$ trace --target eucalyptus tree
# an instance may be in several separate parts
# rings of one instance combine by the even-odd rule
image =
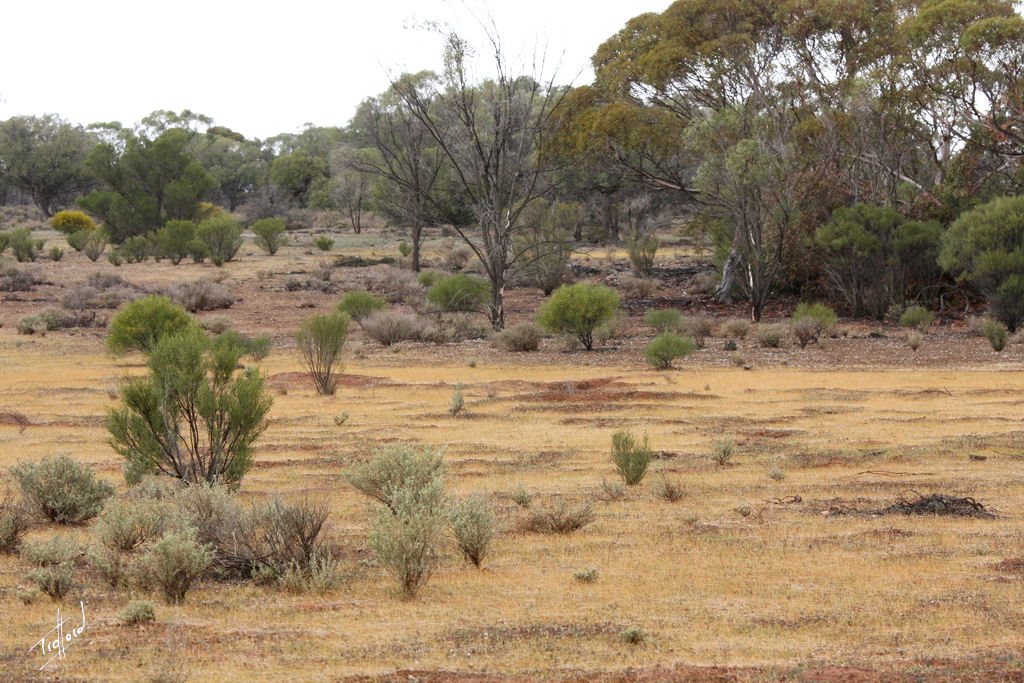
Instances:
[[[69,205],[77,195],[90,187],[92,180],[83,163],[97,140],[83,128],[69,123],[53,115],[14,117],[0,123],[0,174],[5,184],[24,192],[46,216],[52,216],[60,207]]]

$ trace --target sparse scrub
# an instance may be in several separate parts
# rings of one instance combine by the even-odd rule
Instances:
[[[64,250],[57,246],[52,246],[49,251],[48,255],[51,260],[56,262],[61,260],[64,255]]]
[[[331,250],[334,246],[335,240],[326,236],[321,236],[316,239],[314,243],[317,249],[326,252]]]
[[[521,482],[519,482],[510,494],[512,501],[517,505],[525,508],[530,506],[533,498],[533,494],[526,490],[523,486]]]
[[[637,627],[630,627],[620,632],[619,635],[620,639],[630,644],[640,644],[647,640],[648,634],[644,629]]]
[[[657,333],[672,332],[678,332],[681,328],[683,324],[683,316],[681,312],[675,309],[665,309],[661,310],[649,309],[644,316],[644,324],[653,328]]]
[[[404,302],[411,305],[423,301],[424,289],[416,274],[411,271],[387,266],[382,272],[377,287],[384,292],[388,301],[394,303]]]
[[[738,341],[742,341],[749,333],[752,326],[751,322],[742,318],[730,318],[723,322],[720,327],[720,334],[724,337]]]
[[[923,336],[918,330],[911,330],[906,333],[905,339],[908,346],[912,351],[916,352],[921,346],[923,342]]]
[[[619,309],[620,297],[612,288],[586,283],[560,286],[541,308],[539,314],[539,322],[551,331],[557,333],[564,332],[573,334],[588,351],[593,349],[595,330],[602,324],[610,321]]]
[[[269,255],[275,255],[280,248],[287,244],[286,226],[282,218],[274,217],[259,219],[252,224],[251,229],[254,234],[254,242]]]
[[[338,305],[337,310],[348,315],[354,321],[362,326],[362,321],[373,313],[384,310],[387,305],[383,299],[367,291],[359,290],[347,292]]]
[[[503,350],[511,352],[530,352],[538,350],[542,335],[540,331],[533,323],[521,323],[501,331],[492,334],[491,339],[494,346]]]
[[[620,475],[626,484],[631,486],[639,483],[644,477],[653,455],[649,446],[648,437],[644,435],[642,442],[628,431],[619,431],[612,435],[612,459]]]
[[[177,265],[184,259],[190,255],[190,244],[195,238],[196,225],[192,222],[185,220],[171,220],[153,234],[155,253],[158,257],[169,259],[173,265]]]
[[[59,455],[34,462],[20,463],[10,468],[10,474],[15,480],[30,511],[42,518],[58,524],[77,524],[97,516],[114,490],[112,485],[96,478],[87,466],[66,455]]]
[[[201,544],[197,541],[193,529],[180,532],[171,532],[149,545],[139,562],[139,571],[145,582],[158,586],[161,590],[165,601],[169,604],[179,604],[184,602],[185,596],[192,584],[210,565],[213,559],[213,552],[210,546]]]
[[[41,247],[38,242],[31,237],[31,231],[27,228],[18,228],[8,233],[8,245],[17,262],[34,262],[38,257]]]
[[[720,438],[715,441],[713,447],[711,457],[712,461],[717,465],[721,467],[730,464],[735,451],[733,439],[729,438]]]
[[[347,314],[336,312],[325,315],[314,315],[303,320],[295,337],[298,350],[313,380],[317,392],[322,395],[334,395],[337,383],[335,373],[339,368],[341,350],[347,338],[348,330],[351,320]]]
[[[660,478],[655,481],[654,488],[654,493],[660,498],[669,502],[677,502],[685,496],[685,488],[677,481],[668,479],[666,475],[662,473]]]
[[[37,278],[30,272],[8,263],[0,263],[0,291],[9,292],[16,292],[31,291],[38,282]]]
[[[17,552],[21,544],[24,535],[30,526],[28,513],[20,502],[15,500],[8,489],[0,501],[0,554],[11,554]]]
[[[191,282],[181,283],[170,288],[167,292],[168,297],[188,311],[193,313],[197,312],[230,308],[236,301],[234,294],[224,285],[210,280],[200,279]]]
[[[1008,343],[1008,331],[1006,327],[1002,322],[992,319],[987,319],[982,325],[982,332],[993,350],[1000,353]]]
[[[109,326],[108,347],[114,354],[122,354],[131,350],[150,351],[165,337],[190,329],[194,329],[196,325],[194,319],[182,308],[176,305],[168,297],[154,296],[147,296],[127,304],[114,318]]]
[[[522,531],[533,533],[556,534],[567,534],[578,530],[593,522],[594,516],[592,508],[589,504],[583,503],[570,505],[562,500],[556,507],[542,510],[531,511],[519,526]]]
[[[663,370],[671,368],[673,360],[692,354],[696,348],[696,342],[690,337],[685,337],[669,332],[664,332],[656,337],[646,346],[644,351],[647,362],[655,369]]]
[[[132,600],[128,604],[118,615],[122,622],[127,625],[133,625],[151,623],[155,620],[155,603],[148,600]]]
[[[363,318],[362,329],[366,335],[385,346],[390,346],[400,341],[417,340],[426,332],[427,326],[425,321],[417,315],[392,311],[379,311]]]
[[[453,504],[449,511],[450,524],[457,543],[465,558],[479,568],[488,552],[498,530],[497,518],[492,508],[483,498],[471,497]]]
[[[788,336],[789,330],[787,326],[782,324],[759,323],[754,329],[754,336],[759,345],[764,348],[781,348]]]
[[[899,319],[899,326],[913,328],[923,333],[931,326],[935,319],[934,314],[918,304],[907,308],[901,315]]]
[[[657,238],[653,235],[643,235],[635,232],[626,239],[626,252],[636,277],[648,278],[653,272],[655,257],[659,244]]]
[[[604,501],[609,502],[614,502],[620,500],[626,496],[626,486],[621,482],[608,482],[602,477],[600,498]]]
[[[308,580],[317,572],[324,574],[316,580],[322,583],[327,582],[329,569],[336,574],[341,571],[328,537],[330,509],[326,500],[304,500],[297,503],[287,503],[278,498],[252,509],[251,535],[243,541],[248,544],[260,568],[278,580],[293,582],[300,578]]]
[[[81,250],[91,262],[96,262],[103,254],[107,246],[109,241],[104,230],[96,230],[87,232],[81,242]],[[73,243],[73,247],[77,248]]]
[[[835,328],[838,318],[832,309],[820,303],[811,304],[799,303],[791,316],[791,326],[793,334],[802,348],[812,341],[817,342],[823,334],[828,334]]]
[[[486,279],[460,273],[441,278],[431,286],[427,294],[427,299],[444,312],[479,312],[483,310],[491,296],[491,289],[490,284]]]

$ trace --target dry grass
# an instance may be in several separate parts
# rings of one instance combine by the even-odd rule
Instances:
[[[262,677],[285,680],[412,670],[593,677],[638,668],[709,674],[692,666],[738,667],[741,675],[848,665],[897,674],[944,666],[967,672],[1005,672],[1021,668],[1020,573],[1012,559],[1024,557],[1024,483],[1018,451],[1024,372],[1001,367],[871,371],[692,367],[672,375],[642,370],[640,355],[629,368],[584,367],[573,354],[506,368],[485,361],[472,368],[427,346],[395,354],[384,350],[349,361],[335,397],[317,396],[293,353],[276,351],[262,365],[276,393],[271,425],[256,450],[256,464],[243,485],[243,497],[326,495],[346,554],[347,583],[323,595],[294,595],[250,584],[199,584],[182,606],[160,606],[155,624],[129,630],[117,618],[131,597],[111,591],[85,569],[79,573],[87,586],[67,603],[86,602],[87,637],[46,670],[53,677],[135,680],[174,649],[193,680],[243,679],[257,667]],[[483,572],[463,563],[453,543],[440,570],[414,601],[403,600],[366,550],[367,503],[341,476],[351,459],[393,441],[445,446],[453,491],[494,496],[504,528]],[[92,465],[102,477],[123,486],[118,458],[107,445],[101,419],[119,377],[142,371],[140,356],[114,360],[104,353],[100,333],[21,339],[6,325],[0,331],[0,408],[28,420],[0,420],[0,472],[19,461],[65,452]],[[41,661],[27,650],[56,620],[56,606],[43,598],[24,605],[15,595],[28,586],[23,561],[0,555],[0,608],[5,618],[0,669],[30,680]],[[598,496],[601,479],[615,477],[607,448],[612,432],[624,428],[649,433],[657,473],[685,485],[686,496],[672,504],[656,495],[654,476],[621,501],[605,502]],[[909,489],[974,497],[1000,513],[994,520],[831,513],[885,507]],[[521,533],[526,515],[506,494],[520,484],[534,495],[534,510],[591,501],[595,521],[570,535]],[[243,252],[243,262],[226,266],[242,282],[282,261]],[[722,435],[735,439],[733,467],[715,468],[706,456]],[[446,411],[455,383],[461,382],[472,419],[450,417]],[[266,332],[247,298],[229,313]],[[642,645],[627,644],[618,634],[635,626],[648,633]],[[573,574],[592,567],[600,573],[595,583],[578,582]],[[776,462],[788,475],[776,483],[763,475]],[[54,533],[36,528],[29,539]],[[286,338],[287,316],[276,337]]]

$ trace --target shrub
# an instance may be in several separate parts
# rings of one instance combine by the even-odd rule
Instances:
[[[630,627],[620,632],[619,637],[626,642],[632,644],[639,644],[643,642],[647,639],[648,635],[644,629],[637,627]]]
[[[215,266],[221,266],[225,263],[234,259],[242,245],[242,239],[243,227],[231,217],[222,215],[207,219],[201,222],[196,229],[196,238],[204,245],[207,255]]]
[[[458,382],[453,392],[452,400],[449,409],[449,413],[454,416],[458,415],[462,410],[464,406],[464,401],[461,382]]]
[[[339,364],[341,350],[345,342],[351,320],[347,314],[337,312],[325,315],[314,315],[303,320],[295,336],[297,348],[310,373],[318,393],[324,395],[333,395],[336,388],[337,380],[334,375]]]
[[[491,287],[489,282],[482,278],[460,273],[440,278],[427,292],[427,299],[441,310],[445,312],[475,312],[482,311],[491,297]]]
[[[230,319],[224,316],[208,316],[197,319],[197,324],[204,330],[213,334],[220,335],[227,332],[234,332],[231,328],[232,323]]]
[[[361,326],[366,335],[385,346],[389,346],[399,341],[419,339],[425,332],[427,328],[426,323],[418,315],[389,311],[379,311],[364,318]]]
[[[500,349],[511,352],[530,352],[538,350],[542,335],[539,329],[532,323],[521,323],[491,335],[491,342]]]
[[[906,333],[906,341],[908,346],[911,350],[916,352],[921,346],[923,342],[923,337],[921,333],[915,330],[911,330]]]
[[[185,601],[185,596],[193,581],[201,575],[211,564],[213,557],[213,552],[210,546],[201,544],[197,541],[193,530],[169,533],[150,545],[140,561],[139,570],[145,581],[159,586],[167,604],[179,604]]]
[[[595,583],[599,574],[597,568],[588,568],[588,569],[576,572],[573,575],[574,579],[582,583]]]
[[[407,258],[412,252],[412,247],[406,240],[402,239],[399,243],[397,247],[398,251],[402,258]]]
[[[133,600],[119,613],[119,617],[124,624],[129,625],[148,623],[155,621],[155,603],[148,600]]]
[[[593,349],[594,332],[601,324],[609,322],[614,316],[620,305],[620,296],[612,288],[586,283],[561,286],[540,309],[539,316],[540,323],[553,332],[565,332],[574,334],[587,350]]]
[[[810,318],[817,322],[822,333],[826,333],[832,330],[838,321],[838,317],[830,307],[820,303],[809,304],[805,303],[801,303],[796,306],[792,315],[792,320],[795,321],[806,318]]]
[[[155,252],[157,256],[169,259],[174,265],[178,265],[181,261],[190,255],[190,243],[195,239],[196,227],[193,222],[185,220],[171,220],[154,233]]]
[[[48,331],[60,329],[73,326],[73,318],[59,309],[49,307],[35,314],[21,317],[18,322],[18,331],[22,334],[44,333]]]
[[[167,290],[167,295],[187,311],[193,312],[224,309],[229,308],[236,302],[236,298],[229,288],[219,283],[203,279],[179,284]]]
[[[404,302],[412,304],[422,297],[424,289],[414,272],[392,267],[388,267],[382,271],[378,286],[386,295],[387,300],[391,302]]]
[[[520,481],[510,495],[510,496],[515,504],[521,507],[529,507],[533,498],[533,494],[527,491]]]
[[[22,504],[15,501],[8,489],[0,501],[0,554],[8,554],[15,553],[21,544],[22,539],[29,526],[29,518]]]
[[[393,490],[390,507],[378,510],[374,518],[368,544],[375,552],[379,561],[394,576],[406,597],[412,597],[427,581],[440,562],[438,549],[444,528],[444,516],[439,502],[443,497],[440,480],[434,480],[424,489],[403,487]]]
[[[602,500],[609,502],[617,501],[625,497],[626,493],[626,486],[621,482],[607,482],[602,476],[601,487],[601,492],[600,496]]]
[[[286,227],[283,219],[276,217],[259,219],[252,224],[251,229],[254,234],[254,242],[269,255],[275,255],[279,249],[287,243]]]
[[[18,228],[10,232],[8,240],[10,249],[18,262],[32,262],[36,260],[39,254],[41,247],[37,241],[32,239],[30,228]]]
[[[334,247],[335,240],[326,236],[321,236],[316,239],[314,243],[317,248],[321,251],[329,251]]]
[[[97,229],[97,230],[84,233],[85,237],[81,243],[81,250],[91,262],[96,262],[102,255],[108,244],[108,239],[105,231]]]
[[[143,236],[139,235],[126,238],[120,245],[120,251],[124,259],[128,263],[139,263],[145,261],[150,254],[151,246],[150,242]]]
[[[112,247],[108,255],[108,262],[116,267],[120,267],[123,263],[123,255],[121,251],[120,247]]]
[[[813,318],[805,317],[793,321],[791,324],[791,330],[798,343],[801,348],[805,348],[808,343],[812,341],[817,341],[820,333],[820,329],[818,323]]]
[[[246,347],[247,354],[256,362],[260,362],[268,356],[272,348],[273,343],[271,338],[267,335],[258,335],[247,340]]]
[[[685,488],[677,481],[670,481],[663,472],[660,479],[656,480],[654,487],[654,493],[659,497],[669,502],[677,502],[685,496]]]
[[[28,578],[35,583],[38,589],[49,596],[54,601],[61,601],[73,586],[75,560],[80,554],[81,550],[78,544],[70,534],[49,537],[46,541],[27,542],[22,549],[22,556],[37,567],[29,573]]]
[[[439,252],[446,268],[450,271],[456,272],[460,271],[466,267],[473,255],[472,251],[468,246],[459,243],[451,239],[446,239],[439,248]]]
[[[364,290],[348,291],[338,305],[337,310],[346,314],[353,320],[361,325],[364,319],[375,312],[384,310],[386,303],[382,298]]]
[[[997,320],[989,319],[982,324],[982,333],[988,341],[992,349],[997,352],[1001,352],[1005,347],[1008,340],[1008,331],[1005,325]]]
[[[933,323],[935,318],[934,314],[918,304],[907,308],[902,314],[899,319],[900,326],[914,328],[921,332],[926,331],[929,326]]]
[[[67,235],[85,230],[95,230],[96,226],[92,219],[85,213],[81,211],[71,210],[64,210],[53,215],[50,220],[50,224],[52,228]]]
[[[569,506],[565,501],[561,501],[555,508],[543,510],[532,511],[523,521],[519,527],[523,531],[534,533],[557,534],[567,534],[580,529],[592,522],[594,518],[592,507],[588,504],[582,503]]]
[[[171,524],[171,510],[169,505],[147,500],[129,499],[122,501],[115,501],[106,506],[93,528],[93,534],[99,544],[89,549],[88,554],[92,563],[112,587],[117,587],[126,581],[128,568],[125,556],[147,541],[151,541],[163,534]]]
[[[719,466],[725,466],[730,462],[734,454],[734,446],[732,438],[720,438],[715,441],[712,450],[711,458],[714,463]]]
[[[644,316],[644,323],[659,333],[668,332],[678,332],[682,325],[683,321],[683,316],[680,311],[673,309],[667,309],[661,310],[649,309]]]
[[[76,524],[97,516],[114,490],[112,485],[96,478],[87,466],[66,455],[60,455],[35,462],[22,463],[11,467],[10,472],[32,512],[47,520],[60,524]]]
[[[122,354],[131,350],[151,351],[163,338],[197,327],[194,319],[183,309],[173,303],[169,298],[160,296],[147,296],[127,304],[114,318],[109,325],[108,347],[114,354]]]
[[[729,318],[721,326],[721,334],[726,337],[739,341],[743,340],[749,332],[752,326],[751,321],[741,318]]]
[[[248,368],[238,377],[234,373],[244,349],[236,345],[211,343],[201,331],[192,327],[162,338],[153,348],[148,361],[149,376],[128,379],[121,392],[121,406],[108,412],[106,423],[111,445],[125,460],[125,478],[131,485],[146,474],[160,472],[192,483],[204,481],[236,486],[252,464],[251,446],[267,427],[265,418],[272,404],[272,397],[266,392],[258,368]]]
[[[714,325],[712,320],[705,316],[687,316],[683,318],[680,329],[686,332],[694,341],[697,349],[704,348],[706,338],[712,335]]]
[[[174,487],[170,500],[176,507],[180,520],[176,528],[195,530],[195,538],[201,544],[210,546],[214,551],[209,572],[221,578],[246,579],[251,578],[263,551],[256,542],[256,525],[252,514],[247,514],[225,486],[200,481],[191,485]],[[151,484],[147,487],[154,493],[156,481],[150,477]],[[146,484],[140,484],[136,489],[142,488]]]
[[[664,332],[653,339],[645,348],[645,356],[649,364],[656,369],[667,369],[671,368],[673,360],[692,354],[696,347],[695,341],[689,337],[683,337],[670,332]]]
[[[619,284],[624,291],[631,296],[635,296],[641,299],[647,299],[652,298],[657,288],[657,282],[651,278],[641,278],[631,275],[625,275],[619,279]]]
[[[754,332],[755,338],[759,345],[764,348],[780,348],[783,344],[789,332],[787,326],[780,324],[772,324],[760,323],[755,327]]]
[[[427,492],[432,496],[438,492],[431,490],[432,484],[443,480],[444,470],[443,455],[435,449],[429,447],[419,450],[409,446],[389,446],[379,451],[369,460],[351,468],[345,475],[347,481],[357,490],[382,504],[392,511],[395,507],[394,497],[397,491],[404,490]],[[439,499],[431,504],[440,504]]]
[[[210,251],[206,244],[201,239],[192,239],[187,245],[189,258],[190,257],[194,263],[202,263],[210,256]]]
[[[636,277],[649,278],[653,270],[655,255],[659,246],[657,238],[653,235],[643,235],[635,232],[626,239],[626,251]]]
[[[470,497],[453,505],[449,512],[451,526],[457,543],[465,558],[479,568],[488,552],[498,530],[497,518],[492,508],[482,498]]]
[[[612,459],[618,472],[626,484],[631,486],[639,483],[643,478],[650,462],[653,457],[653,453],[649,447],[648,439],[645,434],[642,442],[638,441],[629,431],[619,431],[612,436]]]
[[[64,255],[64,250],[57,246],[52,246],[48,253],[49,258],[53,261],[60,261]]]
[[[334,561],[334,550],[328,544],[328,537],[330,509],[326,500],[306,500],[292,504],[276,499],[256,507],[252,511],[252,536],[247,542],[251,544],[254,555],[264,573],[278,579],[290,573],[308,578],[314,570],[326,571],[330,562]]]
[[[38,281],[33,274],[25,270],[20,269],[12,264],[0,263],[0,291],[12,292],[27,291],[31,291]]]
[[[287,567],[283,573],[274,580],[277,585],[285,590],[295,593],[314,592],[322,593],[331,590],[342,582],[345,577],[340,560],[330,553],[318,553],[313,557],[307,570],[302,569],[294,565]]]

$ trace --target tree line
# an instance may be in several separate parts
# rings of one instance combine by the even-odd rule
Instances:
[[[595,83],[575,88],[511,67],[496,38],[487,47],[490,76],[474,76],[477,53],[454,33],[447,37],[442,71],[401,74],[385,92],[365,100],[346,127],[319,127],[254,141],[193,112],[156,111],[129,129],[113,122],[79,126],[54,116],[16,117],[0,124],[0,202],[33,202],[45,215],[74,204],[98,218],[115,241],[156,230],[171,220],[200,220],[206,201],[243,213],[248,221],[306,210],[332,209],[357,233],[368,209],[409,230],[412,266],[418,269],[424,227],[449,224],[473,251],[492,285],[489,312],[495,328],[504,325],[503,291],[510,279],[581,239],[635,237],[651,232],[655,216],[668,212],[713,244],[720,277],[715,296],[724,301],[745,299],[755,320],[775,296],[830,299],[849,313],[879,318],[912,302],[937,308],[983,296],[996,316],[1015,329],[1024,317],[1024,230],[1018,229],[1024,146],[1024,21],[1009,0],[679,0],[660,13],[641,14],[601,45],[593,57]]]

